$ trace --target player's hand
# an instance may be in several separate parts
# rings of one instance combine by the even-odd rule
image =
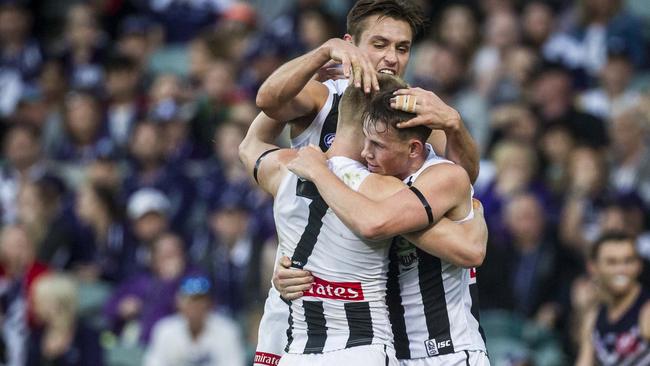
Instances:
[[[398,128],[407,128],[422,125],[432,129],[445,130],[456,130],[460,128],[461,120],[460,115],[455,109],[448,105],[432,92],[419,88],[408,88],[406,89],[400,89],[394,92],[394,96],[390,100],[392,108],[416,114],[416,117],[404,122],[398,124]]]
[[[313,279],[310,272],[303,270],[291,268],[291,261],[288,257],[284,256],[280,258],[272,279],[274,286],[280,293],[283,298],[287,300],[294,300],[303,296],[303,292],[308,290],[312,287]]]
[[[292,172],[302,178],[312,181],[319,175],[319,169],[324,169],[328,170],[326,156],[320,149],[320,148],[314,145],[310,145],[302,148],[298,151],[297,157],[287,164],[287,168]]]
[[[353,44],[337,37],[329,40],[323,45],[328,51],[330,59],[342,65],[342,69],[344,76],[350,80],[350,84],[358,88],[363,88],[365,93],[369,93],[374,90],[379,91],[379,85],[375,68],[366,54]]]

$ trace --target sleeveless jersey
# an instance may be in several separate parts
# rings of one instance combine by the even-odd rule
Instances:
[[[461,268],[424,252],[402,237],[395,237],[390,252],[390,261],[387,288],[387,299],[394,336],[394,345],[398,359],[410,359],[449,354],[461,351],[485,351],[485,340],[479,324],[475,269]],[[433,165],[444,163],[454,163],[436,155],[430,145],[427,145],[429,152],[426,162],[419,170],[403,181],[410,186],[424,170]],[[473,211],[461,221],[470,220],[473,216]]]
[[[592,335],[596,358],[601,365],[618,365],[622,366],[643,365],[650,365],[650,345],[648,341],[641,337],[639,327],[639,318],[640,312],[645,303],[650,302],[650,293],[647,289],[642,289],[637,299],[627,312],[617,321],[613,323],[608,320],[607,309],[604,305],[600,307],[597,317],[595,328]]]
[[[311,182],[303,181],[290,172],[284,178],[279,187],[274,204],[274,216],[278,233],[279,251],[291,258],[293,267],[309,270],[314,277],[314,285],[302,297],[290,303],[286,330],[288,342],[285,351],[289,353],[320,353],[363,345],[376,344],[392,346],[392,336],[385,299],[386,289],[387,259],[390,241],[369,241],[361,238],[351,231],[334,215]],[[335,157],[329,160],[330,169],[349,186],[356,190],[369,173],[361,163],[342,157]]]
[[[326,151],[330,148],[335,136],[337,124],[339,103],[342,96],[349,83],[348,79],[341,79],[337,80],[328,80],[323,83],[329,90],[328,98],[323,107],[316,116],[308,128],[290,141],[293,148],[306,146],[310,144],[320,146],[321,150]]]

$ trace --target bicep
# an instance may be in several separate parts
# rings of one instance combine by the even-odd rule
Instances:
[[[266,111],[270,116],[278,120],[287,121],[298,120],[302,117],[316,114],[325,104],[329,95],[329,88],[323,84],[314,80],[310,80],[300,92],[291,100],[280,107],[275,109]]]
[[[435,223],[445,216],[453,220],[460,220],[466,217],[470,213],[471,207],[471,186],[466,172],[459,165],[443,163],[433,166],[428,169],[412,184],[421,192],[430,208]]]

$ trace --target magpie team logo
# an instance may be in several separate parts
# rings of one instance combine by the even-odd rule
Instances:
[[[323,141],[326,147],[329,148],[330,148],[334,140],[336,134],[334,133],[329,133],[324,136]]]
[[[399,263],[399,269],[400,273],[407,271],[417,266],[418,260],[416,249],[414,245],[402,237],[398,237],[395,244],[397,247],[397,255]]]

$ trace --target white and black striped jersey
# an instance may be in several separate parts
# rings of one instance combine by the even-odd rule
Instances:
[[[335,135],[337,125],[339,101],[348,84],[348,79],[330,80],[323,83],[330,90],[327,101],[306,130],[290,141],[293,148],[305,146],[310,144],[319,145],[323,151],[328,150],[332,143]],[[268,297],[265,303],[265,311],[260,324],[256,357],[262,359],[268,355],[276,360],[280,357],[285,347],[279,344],[286,344],[286,322],[280,319],[289,319],[289,307],[280,300],[280,294],[271,283]],[[280,247],[278,247],[275,262],[277,266],[278,259],[282,256]]]
[[[409,359],[438,356],[466,350],[486,351],[484,337],[479,324],[476,282],[476,270],[461,268],[424,252],[402,237],[395,237],[390,252],[390,260],[387,289],[387,299],[394,336],[397,359]],[[429,154],[425,163],[419,170],[404,180],[407,185],[411,185],[425,169],[436,164],[453,162],[437,156],[429,145]],[[473,210],[468,217],[461,221],[472,219]]]
[[[274,201],[274,213],[281,254],[291,257],[293,267],[309,270],[314,278],[314,285],[302,297],[290,303],[287,327],[288,344],[285,351],[289,353],[319,353],[371,344],[382,344],[392,347],[392,335],[385,298],[390,240],[370,241],[360,238],[343,224],[328,207],[311,182],[303,181],[290,172],[282,180]],[[329,160],[330,169],[351,188],[356,190],[369,173],[359,162],[343,157],[335,157]]]
[[[329,89],[329,93],[327,101],[318,113],[308,128],[304,130],[301,134],[291,139],[291,145],[293,148],[306,146],[311,144],[320,146],[321,150],[326,151],[330,148],[335,136],[337,124],[339,103],[341,98],[349,83],[349,79],[340,79],[338,80],[328,80],[323,83]]]

